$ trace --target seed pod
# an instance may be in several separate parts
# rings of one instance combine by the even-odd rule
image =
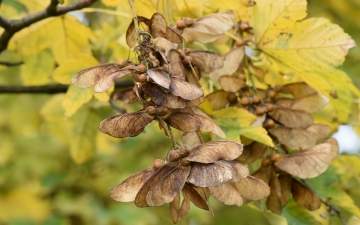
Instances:
[[[249,97],[245,97],[247,96],[243,97],[242,96],[240,103],[243,105],[247,105],[251,102],[250,101]]]
[[[244,46],[246,42],[242,39],[238,39],[235,41],[235,45],[239,47]]]
[[[137,66],[136,65],[135,70],[141,73],[145,73],[147,70],[146,66],[142,64],[141,64]]]
[[[255,95],[252,97],[252,102],[256,104],[260,102],[261,100],[259,96]]]
[[[237,98],[236,94],[234,93],[230,93],[227,98],[230,103],[232,103],[236,102]]]
[[[186,26],[185,22],[183,20],[180,20],[176,21],[176,28],[181,30],[185,28]]]
[[[261,163],[262,168],[263,167],[267,167],[271,164],[270,159],[266,158],[264,158]]]
[[[270,129],[275,127],[275,123],[274,120],[270,119],[267,119],[263,124],[263,125],[266,129]]]
[[[194,24],[194,20],[191,18],[188,17],[184,19],[186,21],[184,21],[186,26],[189,27],[190,27]]]
[[[127,64],[128,66],[128,61],[124,59],[119,59],[121,60],[118,60],[116,64],[121,68],[126,66]]]
[[[277,93],[277,92],[273,90],[269,90],[268,92],[268,96],[270,99],[274,99],[276,97]]]
[[[257,106],[255,111],[256,115],[260,116],[264,114],[265,112],[265,111],[264,107],[260,106],[258,108]]]
[[[270,103],[266,103],[265,105],[267,113],[268,112],[270,112],[274,111],[275,108],[273,104]]]
[[[145,74],[141,74],[141,76],[140,74],[138,78],[141,83],[145,83],[147,80],[147,75]]]
[[[157,169],[161,167],[163,164],[164,166],[164,161],[160,159],[156,159],[154,162],[152,167],[155,169]]]

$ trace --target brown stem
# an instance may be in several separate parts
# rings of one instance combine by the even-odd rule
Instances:
[[[0,85],[0,93],[7,94],[49,94],[64,93],[68,90],[68,85],[55,84],[51,84],[49,85],[29,86],[8,86]],[[115,88],[126,88],[134,86],[133,81],[122,81],[120,82],[116,82],[115,84]]]
[[[65,6],[58,6],[58,0],[52,0],[47,8],[43,10],[30,15],[26,16],[19,20],[8,20],[0,16],[0,24],[5,30],[0,37],[0,52],[4,51],[7,47],[10,40],[15,33],[39,21],[47,18],[61,15],[71,11],[78,10],[89,6],[98,0],[81,0],[75,3]]]
[[[25,62],[10,62],[0,61],[0,65],[9,66],[17,66],[22,64]]]

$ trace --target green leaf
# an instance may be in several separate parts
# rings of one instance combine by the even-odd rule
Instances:
[[[27,55],[24,59],[24,63],[21,68],[21,77],[24,85],[42,85],[51,82],[51,73],[52,73],[55,66],[55,61],[49,49],[46,49],[35,55]]]
[[[93,93],[93,92],[92,88],[85,88],[87,89],[77,87],[73,85],[70,85],[65,96],[63,101],[62,104],[65,110],[65,117],[69,117],[76,113],[77,110],[84,104],[88,102],[92,99]]]
[[[304,208],[300,206],[291,198],[287,204],[283,209],[281,215],[285,217],[287,219],[288,223],[288,224],[305,225],[311,224],[312,225],[320,225],[329,224],[329,215],[328,215],[326,207],[322,204],[320,208],[314,211],[309,211]]]

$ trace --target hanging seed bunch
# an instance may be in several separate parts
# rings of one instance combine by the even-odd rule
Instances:
[[[187,18],[177,21],[175,27],[168,27],[163,14],[155,13],[150,19],[140,16],[136,17],[129,26],[126,35],[126,41],[129,47],[133,47],[137,58],[136,62],[125,60],[93,67],[81,71],[72,78],[72,83],[83,88],[94,86],[94,92],[104,92],[114,85],[115,80],[128,75],[133,77],[134,87],[120,90],[113,95],[113,99],[122,101],[129,104],[139,101],[143,107],[140,111],[120,114],[106,119],[100,123],[99,128],[102,132],[117,138],[132,137],[139,135],[150,122],[157,121],[160,127],[173,141],[172,149],[165,160],[156,159],[150,167],[131,176],[111,190],[110,196],[117,201],[124,202],[134,201],[137,207],[159,206],[169,202],[172,221],[177,224],[188,211],[191,203],[204,210],[211,210],[208,201],[210,195],[223,204],[241,206],[244,201],[258,200],[267,197],[266,204],[271,211],[279,214],[291,195],[299,205],[309,210],[314,210],[320,207],[320,199],[301,179],[312,178],[325,171],[338,152],[337,142],[333,139],[324,140],[332,132],[329,126],[322,124],[314,124],[313,113],[321,109],[327,104],[328,100],[306,84],[301,82],[266,88],[257,88],[254,79],[263,84],[264,71],[254,65],[253,59],[245,55],[245,44],[252,44],[254,35],[248,21],[233,22],[235,17],[232,13],[216,13],[197,19]],[[244,148],[240,142],[222,141],[215,141],[204,143],[201,131],[212,133],[226,139],[225,133],[210,117],[197,107],[207,98],[214,111],[229,107],[242,108],[255,115],[257,119],[251,126],[263,126],[270,135],[277,148],[271,148],[262,143],[250,140]],[[184,43],[193,41],[207,43],[215,41],[232,29],[237,36],[231,49],[225,56],[209,51],[186,48]],[[218,89],[205,96],[199,80],[205,77],[219,83]],[[262,166],[251,175],[246,165],[262,158]],[[172,127],[182,132],[182,145],[178,144],[172,134]]]
[[[270,194],[266,201],[267,208],[273,212],[279,214],[288,201],[291,195],[298,204],[308,210],[317,210],[321,204],[321,200],[315,193],[302,179],[313,178],[324,172],[338,153],[339,148],[336,140],[332,138],[325,140],[333,131],[328,125],[315,123],[312,114],[324,108],[329,100],[302,81],[264,89],[256,88],[254,79],[261,83],[265,72],[254,66],[250,58],[245,56],[242,49],[244,44],[253,38],[251,27],[243,20],[239,25],[239,35],[244,38],[236,41],[233,48],[225,57],[224,64],[229,66],[210,72],[210,78],[218,80],[221,88],[206,96],[214,111],[229,107],[243,108],[257,117],[251,126],[261,126],[265,128],[278,148],[270,148],[264,144],[252,140],[245,146],[242,154],[235,160],[247,164],[251,163],[258,159],[262,159],[261,167],[251,175],[262,180],[270,186]]]
[[[162,14],[156,12],[150,19],[139,16],[129,25],[126,35],[126,40],[129,47],[133,47],[137,57],[137,63],[125,60],[93,67],[78,72],[72,79],[72,83],[83,88],[94,86],[94,92],[104,92],[114,85],[115,80],[128,75],[134,79],[134,87],[120,90],[113,95],[114,99],[129,103],[140,102],[144,108],[139,111],[121,114],[113,116],[102,121],[99,126],[100,131],[116,138],[133,137],[139,135],[150,122],[157,121],[160,127],[173,141],[173,147],[165,161],[159,159],[155,160],[152,166],[131,176],[113,189],[109,195],[114,199],[121,202],[134,201],[138,207],[159,206],[170,202],[171,217],[174,223],[178,222],[188,211],[192,201],[196,207],[206,210],[210,210],[208,200],[210,195],[224,204],[241,206],[244,198],[248,200],[256,200],[266,197],[271,193],[267,184],[261,180],[249,175],[247,166],[234,160],[240,156],[243,150],[243,146],[240,142],[222,141],[216,141],[204,143],[200,130],[213,133],[225,139],[225,134],[210,117],[200,110],[197,106],[204,101],[204,94],[199,81],[203,72],[208,73],[224,67],[224,57],[214,52],[177,47],[185,40],[193,40],[201,35],[209,42],[214,40],[232,28],[234,16],[230,13],[219,13],[195,20],[187,18],[181,31],[177,28],[169,28]],[[171,128],[183,131],[182,138],[184,145],[179,145],[172,135]],[[213,33],[214,21],[217,21],[219,29],[217,33]],[[139,30],[139,24],[145,24],[145,30]],[[183,200],[180,205],[180,192],[182,192]]]

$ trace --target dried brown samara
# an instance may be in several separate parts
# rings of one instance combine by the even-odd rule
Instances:
[[[181,217],[187,213],[188,207],[188,201],[190,201],[200,208],[207,210],[209,209],[206,202],[207,198],[204,199],[194,187],[217,187],[229,182],[236,182],[243,179],[247,179],[249,172],[246,166],[233,160],[239,156],[242,152],[242,144],[236,142],[224,141],[216,141],[203,144],[193,148],[186,145],[181,146],[179,149],[172,150],[169,155],[169,160],[163,164],[162,161],[156,160],[153,166],[138,173],[130,177],[114,188],[111,192],[110,196],[117,201],[134,201],[138,207],[157,206],[170,202],[171,214],[175,224]],[[179,194],[181,190],[183,192],[184,200],[180,208],[179,206]]]

